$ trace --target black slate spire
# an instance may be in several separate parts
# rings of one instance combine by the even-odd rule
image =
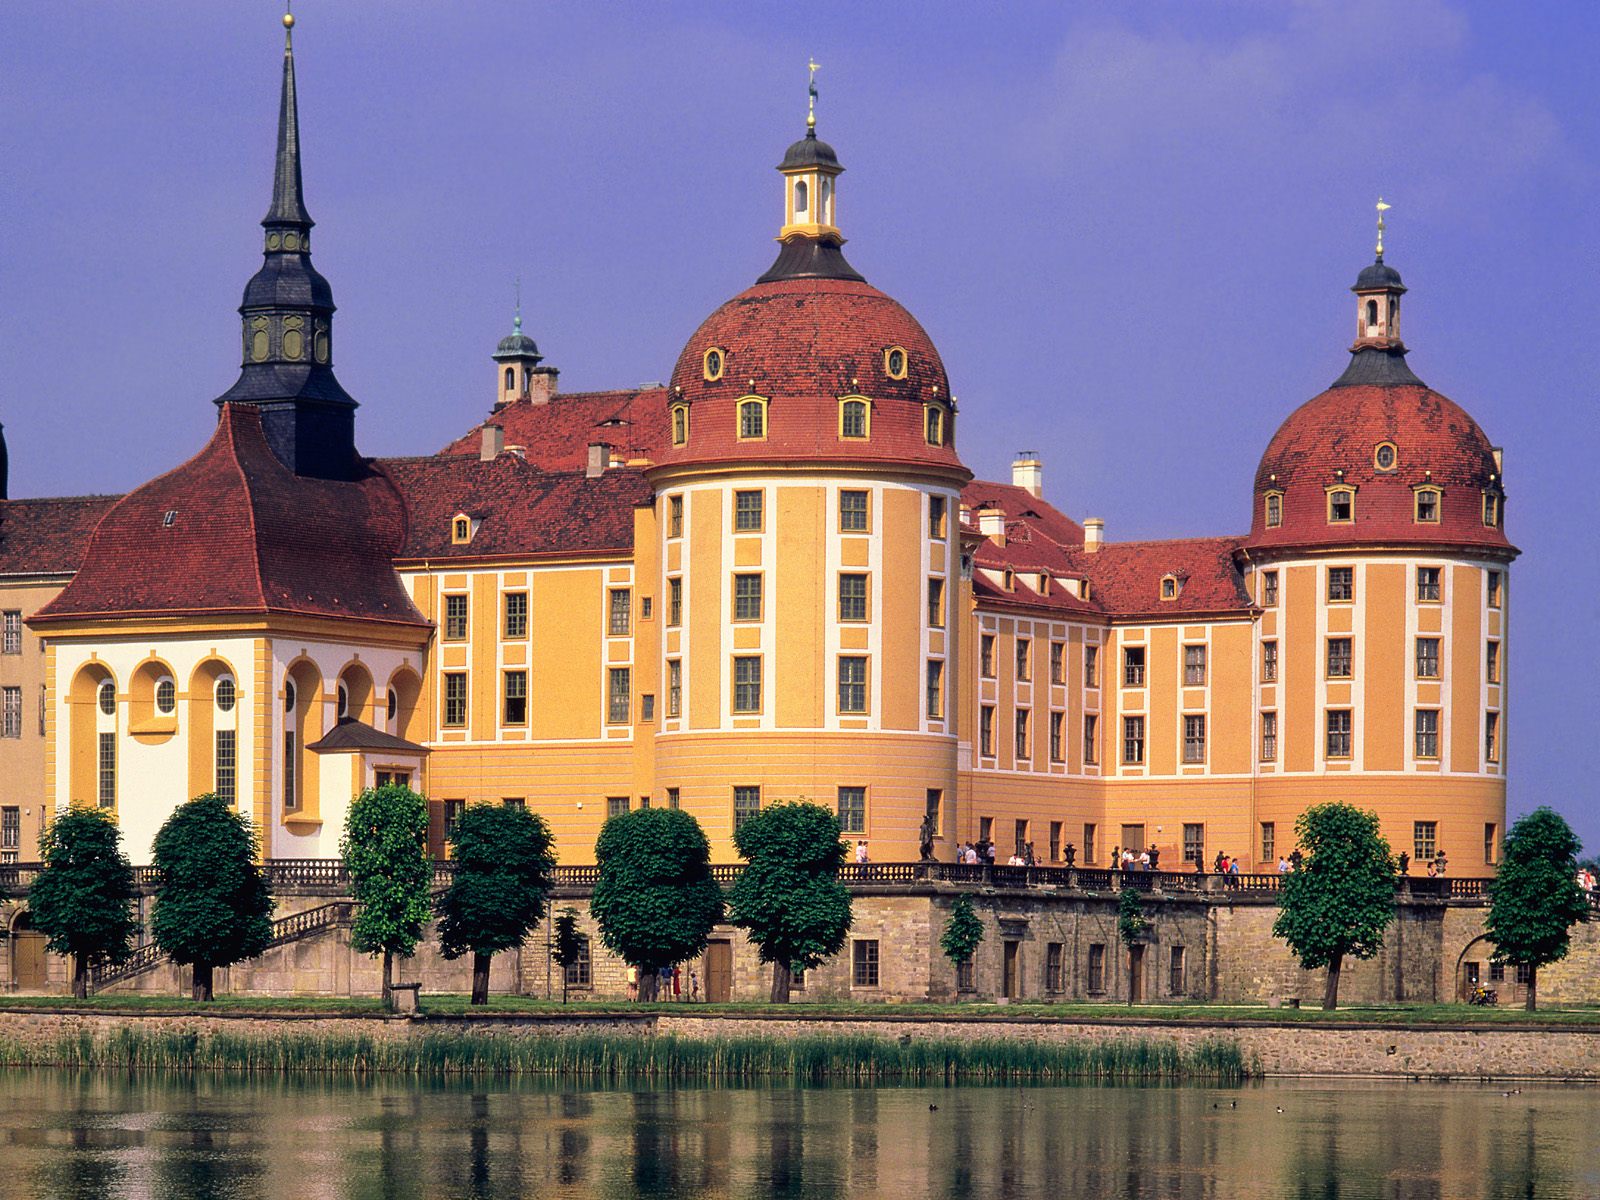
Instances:
[[[361,470],[352,432],[356,403],[338,382],[332,370],[331,323],[335,308],[329,283],[311,265],[309,239],[313,222],[304,205],[292,36],[293,16],[285,15],[286,36],[271,207],[261,223],[264,230],[264,264],[247,285],[239,311],[243,320],[243,362],[240,378],[216,403],[246,403],[260,407],[267,439],[277,457],[298,474],[331,479],[353,479]]]

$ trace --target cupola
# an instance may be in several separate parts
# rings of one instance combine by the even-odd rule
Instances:
[[[534,339],[524,333],[520,298],[514,316],[512,333],[500,340],[492,357],[496,365],[496,409],[522,399],[537,404],[548,403],[555,391],[557,368],[541,366],[542,358]]]

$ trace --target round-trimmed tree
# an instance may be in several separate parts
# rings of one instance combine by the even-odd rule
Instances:
[[[392,1007],[393,961],[395,956],[409,957],[414,951],[431,913],[429,898],[433,869],[427,855],[428,810],[426,800],[403,784],[389,784],[362,792],[350,804],[340,850],[350,877],[351,894],[358,907],[352,924],[351,945],[360,953],[383,955],[382,997],[385,1008]]]
[[[452,882],[437,903],[438,929],[443,956],[451,961],[471,951],[473,958],[471,1005],[487,1004],[491,956],[522,944],[530,930],[542,920],[554,878],[555,858],[549,829],[543,818],[523,808],[491,804],[476,804],[467,806],[447,835],[455,868]]]
[[[605,822],[596,844],[598,875],[590,904],[604,944],[639,972],[639,999],[654,1000],[658,971],[701,954],[723,914],[723,892],[709,872],[710,843],[693,815],[677,809],[647,808],[613,816]]]
[[[758,949],[760,961],[773,964],[771,1002],[788,1003],[793,971],[813,969],[842,949],[851,924],[851,897],[837,876],[847,854],[836,815],[818,804],[788,801],[770,806],[744,821],[734,834],[735,848],[749,862],[728,893],[729,922],[745,930]]]
[[[44,933],[49,951],[73,959],[73,997],[86,998],[89,972],[95,966],[125,962],[131,954],[139,924],[134,914],[135,884],[132,867],[121,848],[121,832],[108,812],[98,808],[75,807],[57,815],[39,840],[44,868],[29,888],[29,911],[34,927]]]
[[[1587,919],[1589,904],[1576,879],[1580,842],[1564,819],[1548,807],[1540,807],[1514,823],[1503,838],[1501,862],[1490,885],[1490,908],[1484,929],[1496,948],[1496,960],[1529,966],[1526,1009],[1536,1009],[1537,970],[1543,965],[1564,959],[1569,949],[1571,925]]]
[[[1332,801],[1306,809],[1295,822],[1299,848],[1304,856],[1299,868],[1280,877],[1279,912],[1273,927],[1273,935],[1284,939],[1304,968],[1327,968],[1323,1009],[1335,1010],[1341,969],[1345,958],[1371,959],[1381,947],[1385,930],[1394,913],[1395,863],[1375,813]]]
[[[970,962],[984,938],[984,928],[974,909],[970,898],[963,894],[955,899],[940,940],[941,950],[957,970],[959,991],[959,978],[962,968]]]
[[[257,858],[258,840],[247,818],[214,794],[203,794],[177,808],[158,831],[153,846],[153,860],[158,873],[151,931],[156,944],[175,962],[192,966],[192,998],[200,1002],[213,1000],[213,970],[260,954],[270,941],[273,900],[270,887]]]

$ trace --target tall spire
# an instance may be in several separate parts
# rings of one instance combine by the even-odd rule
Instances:
[[[290,226],[305,234],[314,223],[304,206],[301,168],[296,88],[292,41],[294,18],[291,12],[286,12],[283,18],[286,34],[272,202],[269,211],[262,224],[270,229],[275,226]]]
[[[1407,291],[1397,270],[1384,261],[1385,214],[1393,207],[1380,198],[1375,206],[1378,214],[1375,261],[1360,272],[1352,289],[1357,299],[1357,320],[1356,339],[1350,347],[1352,358],[1345,371],[1332,386],[1421,386],[1422,382],[1405,362],[1407,349],[1400,336],[1401,296]]]

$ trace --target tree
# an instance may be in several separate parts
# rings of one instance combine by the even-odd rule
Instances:
[[[962,967],[970,962],[984,938],[984,928],[973,908],[970,898],[964,894],[958,896],[952,905],[950,915],[941,936],[940,945],[943,952],[957,970],[958,978]]]
[[[1395,863],[1385,839],[1380,835],[1377,815],[1340,802],[1329,802],[1306,809],[1295,822],[1299,846],[1305,855],[1297,870],[1283,875],[1273,935],[1284,939],[1305,969],[1327,968],[1323,1009],[1335,1010],[1341,969],[1347,955],[1365,960],[1374,957],[1382,944],[1384,930],[1394,914]]]
[[[1564,819],[1548,807],[1540,807],[1517,821],[1507,832],[1502,843],[1502,860],[1490,885],[1490,908],[1485,924],[1487,935],[1495,945],[1495,960],[1529,966],[1526,1009],[1535,1010],[1537,971],[1543,965],[1563,959],[1568,954],[1571,925],[1588,918],[1588,900],[1576,880],[1580,843]]]
[[[759,960],[774,966],[770,998],[773,1003],[788,1003],[793,971],[813,969],[842,949],[852,921],[850,893],[837,877],[847,854],[837,817],[825,807],[807,802],[776,803],[749,818],[734,832],[734,846],[749,863],[731,888],[728,899],[730,923],[746,930],[759,952]]]
[[[1132,1004],[1134,992],[1134,975],[1142,963],[1137,954],[1150,923],[1144,914],[1141,900],[1135,888],[1125,886],[1120,890],[1118,912],[1118,935],[1128,952],[1130,976],[1128,1003]]]
[[[383,954],[383,1004],[392,1007],[393,961],[396,954],[407,957],[413,953],[430,914],[429,895],[433,870],[426,851],[428,815],[426,800],[401,783],[366,790],[351,802],[340,850],[350,877],[352,898],[358,906],[352,927],[351,945],[360,953]]]
[[[491,956],[520,945],[543,917],[554,878],[555,859],[550,831],[543,818],[525,809],[492,804],[468,805],[448,834],[455,869],[452,882],[437,904],[442,955],[451,961],[470,951],[473,955],[472,1005],[487,1004]]]
[[[595,845],[599,872],[590,903],[604,943],[639,973],[639,999],[654,1000],[658,971],[700,954],[723,915],[723,893],[709,871],[709,842],[693,815],[678,809],[646,808],[608,818]]]
[[[39,842],[44,868],[30,886],[29,909],[34,927],[45,933],[49,951],[73,958],[73,997],[86,998],[89,972],[93,967],[127,961],[139,924],[133,912],[135,889],[133,870],[121,847],[121,833],[108,811],[75,807],[55,817]]]
[[[554,945],[551,950],[551,959],[562,969],[563,989],[563,1004],[567,1003],[569,968],[581,962],[585,947],[585,938],[577,930],[578,912],[568,905],[556,916]]]
[[[272,893],[257,858],[258,840],[247,818],[214,794],[204,794],[177,808],[160,828],[153,845],[153,860],[158,872],[152,923],[153,940],[174,962],[193,966],[192,997],[198,1001],[212,1001],[214,969],[262,954],[271,939]]]

